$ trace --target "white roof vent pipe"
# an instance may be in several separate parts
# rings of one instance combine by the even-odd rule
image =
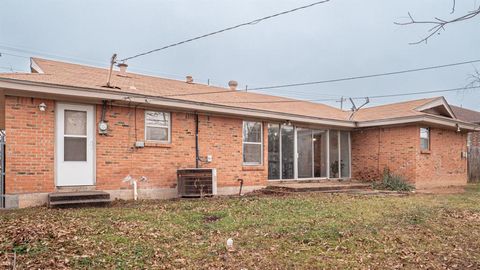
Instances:
[[[237,90],[238,82],[234,80],[232,80],[228,82],[228,85],[231,90]]]
[[[123,77],[127,77],[127,71],[126,73],[128,65],[129,64],[123,63],[119,63],[117,66],[119,67],[120,73],[118,75]]]

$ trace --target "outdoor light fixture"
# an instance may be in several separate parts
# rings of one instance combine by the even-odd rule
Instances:
[[[461,132],[461,130],[459,124],[456,124],[457,128],[457,132]]]
[[[38,106],[40,111],[45,112],[47,107],[47,105],[46,104],[42,102],[42,103],[38,105],[40,106]]]

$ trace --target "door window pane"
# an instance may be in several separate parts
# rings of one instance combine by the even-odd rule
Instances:
[[[87,139],[85,138],[68,137],[64,137],[64,161],[87,161]]]
[[[81,111],[65,110],[64,113],[65,113],[64,118],[64,131],[65,135],[81,135],[86,136],[87,128],[87,114],[85,111]]]
[[[269,124],[268,127],[268,179],[280,179],[280,128],[279,124]]]
[[[345,132],[343,130],[340,134],[341,160],[340,164],[341,168],[341,177],[344,178],[349,178],[350,176],[350,153],[349,136],[349,132]]]
[[[329,133],[330,140],[329,144],[330,164],[330,178],[339,178],[339,144],[338,131],[332,130],[330,130]]]
[[[293,126],[289,126],[283,125],[281,128],[281,135],[282,157],[282,179],[294,179],[294,130]]]
[[[313,157],[312,130],[308,129],[297,128],[297,147],[298,157],[297,162],[298,162],[297,166],[298,170],[298,178],[311,178],[313,175]]]
[[[314,143],[314,177],[327,177],[327,140],[326,131],[314,131],[313,137]]]

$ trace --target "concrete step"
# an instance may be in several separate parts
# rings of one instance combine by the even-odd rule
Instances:
[[[60,207],[65,206],[63,207],[76,206],[92,206],[105,205],[111,202],[109,193],[101,191],[84,191],[82,192],[62,192],[50,193],[48,196],[48,203],[49,207]]]
[[[267,186],[266,190],[281,190],[291,192],[335,192],[353,190],[367,190],[371,189],[371,184],[361,183],[292,183],[286,184],[283,183],[279,184],[274,184]]]

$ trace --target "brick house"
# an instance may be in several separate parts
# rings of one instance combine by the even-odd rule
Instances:
[[[452,109],[457,119],[467,122],[470,122],[475,124],[480,125],[480,112],[463,108],[461,107],[455,106],[451,106]],[[480,147],[480,131],[475,131],[477,132],[469,132],[467,142],[468,146],[471,146]]]
[[[45,204],[47,194],[71,187],[85,186],[110,193],[113,198],[132,199],[132,186],[123,180],[128,176],[146,180],[138,183],[138,195],[140,199],[176,197],[176,169],[200,167],[217,169],[218,194],[230,194],[238,192],[238,179],[243,179],[245,192],[265,187],[270,181],[316,179],[345,179],[374,180],[379,178],[384,168],[402,175],[418,188],[466,184],[467,179],[465,155],[468,131],[476,129],[478,125],[458,120],[443,97],[416,100],[362,109],[352,114],[326,105],[236,90],[233,83],[229,89],[197,84],[190,78],[185,82],[129,73],[122,71],[114,71],[107,86],[108,70],[62,62],[31,58],[31,73],[0,74],[0,127],[6,133],[5,196],[10,207],[23,207]]]

